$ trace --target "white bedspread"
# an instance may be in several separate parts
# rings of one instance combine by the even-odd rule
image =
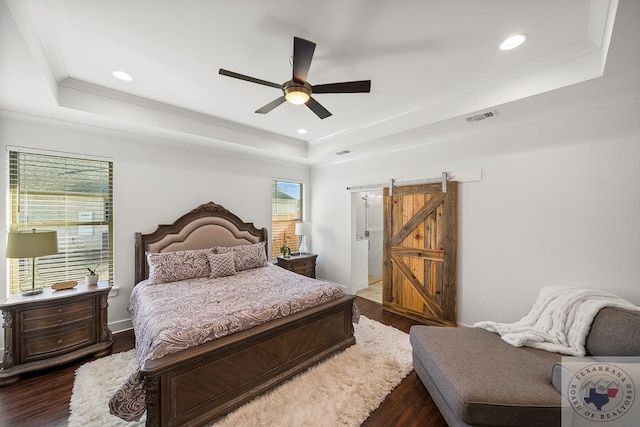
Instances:
[[[545,287],[541,291],[530,312],[518,322],[506,324],[489,321],[480,321],[473,326],[500,334],[503,340],[512,345],[518,347],[527,346],[568,355],[585,356],[585,341],[592,322],[599,310],[605,307],[617,307],[640,312],[640,308],[613,294],[604,291],[593,289],[553,287]]]

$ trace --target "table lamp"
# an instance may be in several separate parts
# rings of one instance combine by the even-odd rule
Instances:
[[[298,222],[295,226],[294,235],[302,236],[299,251],[300,254],[303,254],[307,253],[306,236],[311,235],[311,223],[307,222]]]
[[[12,232],[8,234],[6,254],[6,258],[31,258],[31,283],[20,283],[20,287],[23,295],[33,295],[41,293],[45,283],[40,284],[36,284],[35,278],[36,268],[36,258],[42,256],[58,254],[58,250],[57,231],[41,230],[31,229],[33,230],[27,230]]]

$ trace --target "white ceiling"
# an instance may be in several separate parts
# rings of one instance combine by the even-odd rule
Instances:
[[[215,147],[312,164],[336,161],[336,151],[351,150],[355,156],[393,149],[415,140],[427,141],[449,133],[472,132],[485,124],[465,122],[465,117],[487,111],[495,111],[502,126],[518,118],[508,110],[522,108],[512,102],[602,76],[619,1],[615,0],[436,0],[354,0],[186,1],[150,0],[5,0],[2,9],[0,53],[0,108],[8,110]],[[319,94],[314,97],[334,115],[321,121],[307,107],[284,104],[264,116],[253,111],[281,95],[280,90],[218,75],[219,67],[280,84],[291,78],[290,60],[294,35],[317,43],[308,79],[311,84],[370,79],[373,87],[370,94]],[[511,52],[497,49],[504,38],[517,33],[528,33],[527,43]],[[110,74],[119,69],[133,75],[133,82],[118,81]],[[296,132],[300,127],[309,131],[305,136]]]

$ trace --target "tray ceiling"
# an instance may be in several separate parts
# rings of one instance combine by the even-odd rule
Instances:
[[[1,98],[3,108],[195,143],[311,164],[334,160],[338,151],[349,150],[357,154],[390,149],[414,139],[427,139],[453,132],[465,132],[483,124],[464,119],[490,110],[507,124],[508,103],[602,76],[618,2],[601,0],[485,1],[468,0],[419,2],[410,0],[310,1],[295,0],[215,2],[206,0],[166,1],[6,0],[2,10],[5,37],[3,54],[24,46],[3,69],[20,75]],[[303,37],[317,44],[308,79],[313,84],[370,79],[373,85],[370,94],[320,94],[313,96],[334,115],[322,121],[307,108],[286,103],[264,116],[253,111],[282,94],[279,90],[218,75],[219,67],[277,83],[290,80],[293,36]],[[38,74],[49,92],[24,100],[26,80]],[[525,32],[529,39],[518,49],[503,52],[497,47],[508,36]],[[118,81],[111,72],[122,69],[134,78],[131,82]]]

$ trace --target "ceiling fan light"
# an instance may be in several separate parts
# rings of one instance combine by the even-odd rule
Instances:
[[[309,94],[306,93],[302,91],[293,91],[286,93],[285,98],[287,101],[293,104],[298,105],[306,103],[309,99],[310,98]]]
[[[311,94],[311,88],[310,84],[306,83],[300,83],[293,81],[286,82],[283,86],[283,92],[286,100],[292,104],[297,105],[303,104],[307,102],[310,98]]]

